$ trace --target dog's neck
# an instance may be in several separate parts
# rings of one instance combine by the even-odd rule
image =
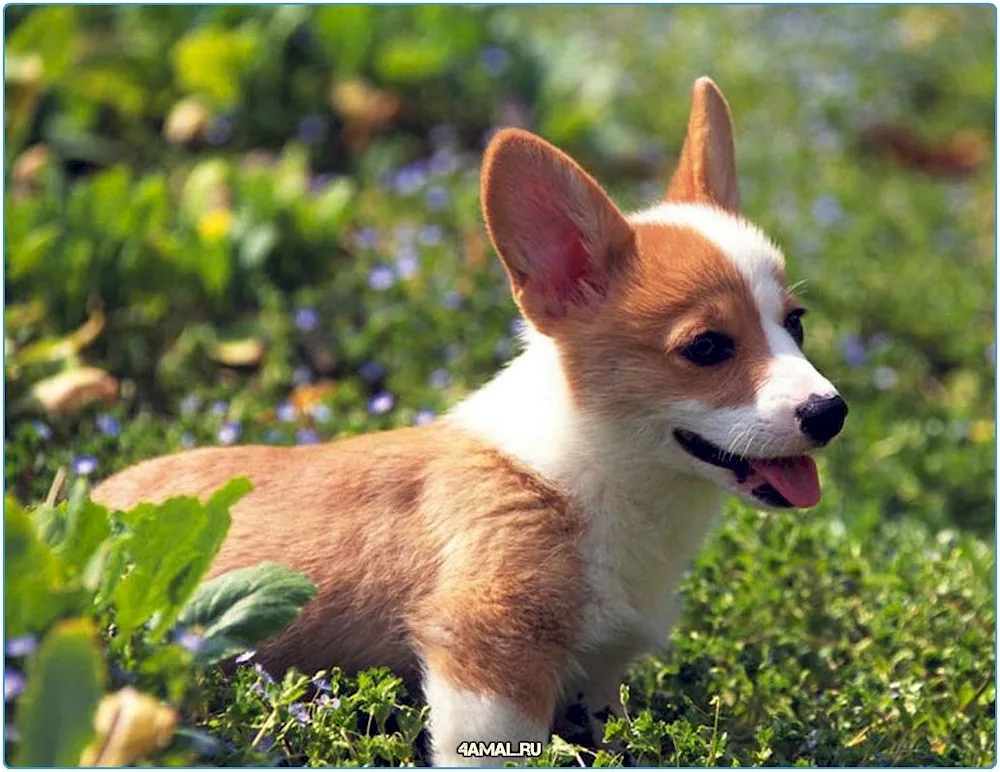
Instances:
[[[631,425],[589,414],[577,404],[565,375],[555,341],[529,328],[524,337],[524,350],[493,379],[454,408],[446,419],[526,464],[538,474],[556,483],[586,504],[610,496],[630,504],[629,508],[652,517],[665,509],[673,513],[691,506],[696,510],[717,507],[723,495],[711,482],[671,467],[658,445],[663,441],[645,436],[643,426]]]

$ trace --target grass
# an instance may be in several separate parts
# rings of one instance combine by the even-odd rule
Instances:
[[[825,500],[809,514],[762,514],[736,503],[685,582],[683,614],[669,652],[636,666],[627,684],[628,717],[610,728],[640,764],[992,765],[995,755],[995,200],[994,196],[995,14],[990,7],[449,9],[441,8],[17,8],[5,9],[7,53],[5,176],[5,487],[27,506],[43,501],[60,466],[74,478],[98,479],[142,458],[195,445],[242,442],[306,443],[427,420],[482,383],[512,354],[517,317],[478,215],[478,156],[491,127],[521,119],[580,159],[629,208],[656,200],[682,140],[691,80],[708,72],[723,86],[734,111],[744,210],[780,242],[808,305],[806,350],[852,405],[846,433],[821,458]],[[332,662],[317,693],[305,689],[316,673],[269,681],[251,663],[229,676],[184,660],[169,675],[141,676],[141,662],[179,646],[155,644],[131,661],[107,640],[107,692],[133,682],[177,709],[181,726],[168,749],[148,752],[161,763],[211,759],[216,763],[405,764],[423,760],[423,711],[388,672],[345,677]],[[66,377],[89,378],[92,393],[104,393],[111,376],[116,396],[77,407]],[[556,741],[542,763],[613,762]],[[36,654],[7,654],[14,685]],[[7,710],[20,722],[16,688]],[[43,642],[54,627],[31,630]]]

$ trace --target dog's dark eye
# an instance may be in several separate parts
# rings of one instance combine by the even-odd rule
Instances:
[[[784,323],[785,328],[800,347],[803,345],[804,335],[802,324],[802,318],[806,312],[806,309],[795,309],[786,316]]]
[[[721,333],[713,332],[706,332],[699,335],[684,348],[681,354],[697,366],[709,366],[718,364],[732,357],[735,350],[735,343],[731,338]]]

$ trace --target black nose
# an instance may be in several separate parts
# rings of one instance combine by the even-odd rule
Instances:
[[[839,395],[825,398],[817,395],[810,395],[806,401],[796,409],[796,415],[799,420],[802,432],[811,440],[818,444],[825,444],[837,435],[842,429],[848,410],[846,403]]]

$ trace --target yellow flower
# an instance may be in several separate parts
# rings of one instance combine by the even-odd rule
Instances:
[[[207,212],[199,219],[197,227],[199,234],[204,241],[218,241],[224,238],[228,233],[232,223],[232,212],[226,208],[216,208]]]

